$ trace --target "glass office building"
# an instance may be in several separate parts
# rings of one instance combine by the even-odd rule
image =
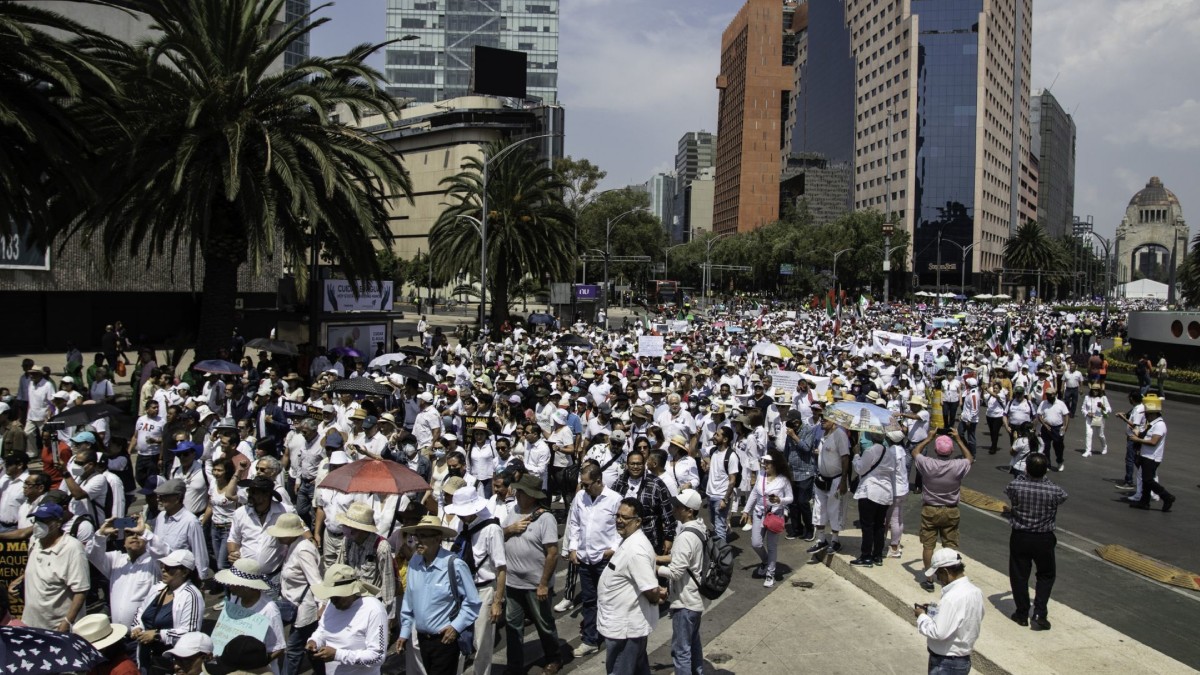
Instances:
[[[939,237],[966,246],[971,245],[974,234],[976,143],[976,111],[979,34],[978,20],[982,9],[982,0],[913,0],[912,11],[920,16],[917,64],[917,84],[916,159],[913,207],[915,269],[924,277],[937,276]],[[941,242],[942,272],[961,273],[961,248]],[[967,275],[971,274],[971,258],[967,257]]]
[[[310,55],[310,34],[305,34],[290,44],[284,55],[284,68],[292,68]],[[309,13],[311,6],[310,0],[287,0],[285,6],[285,18],[288,23],[294,21]]]
[[[418,102],[433,102],[470,94],[474,46],[481,46],[525,52],[527,56],[527,97],[551,104],[557,102],[559,0],[389,0],[387,11],[387,40],[414,37],[386,47],[385,73],[389,83],[388,90],[394,96],[414,99]]]

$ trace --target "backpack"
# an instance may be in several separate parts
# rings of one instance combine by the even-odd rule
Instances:
[[[729,586],[732,577],[734,556],[733,549],[728,543],[717,538],[710,529],[703,534],[691,528],[684,528],[681,533],[691,533],[700,538],[703,549],[702,569],[699,579],[689,567],[688,574],[697,585],[700,595],[713,601],[721,596]]]

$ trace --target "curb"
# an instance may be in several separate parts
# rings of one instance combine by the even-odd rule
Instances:
[[[1200,396],[1167,390],[1165,393],[1165,400],[1172,402],[1186,403],[1195,405],[1200,403]],[[1139,389],[1134,385],[1111,381],[1106,381],[1106,390],[1116,391],[1127,393]]]
[[[898,596],[874,579],[848,563],[845,555],[830,554],[826,556],[824,564],[838,575],[865,592],[893,613],[915,626],[916,624],[912,608]],[[972,671],[989,675],[1013,675],[1009,671],[979,651],[977,643],[971,657]],[[842,535],[852,534],[847,531],[842,531]]]

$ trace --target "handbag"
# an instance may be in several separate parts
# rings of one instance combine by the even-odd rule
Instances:
[[[115,367],[116,375],[119,377],[123,377],[127,374],[126,363],[124,357],[118,357],[117,362]]]
[[[785,528],[785,519],[781,516],[770,512],[767,500],[766,491],[766,478],[764,475],[763,480],[763,496],[764,510],[763,527],[770,532],[777,534],[782,532]]]
[[[306,585],[301,597],[299,603],[293,603],[285,598],[281,595],[275,600],[275,604],[280,613],[281,619],[283,624],[288,626],[293,625],[297,617],[299,605],[303,603],[310,589],[310,585]]]
[[[475,634],[474,621],[465,628],[465,630],[458,634],[457,645],[461,653],[469,658],[475,654]],[[450,559],[448,563],[448,571],[451,590],[454,601],[453,615],[457,617],[462,605],[463,599],[458,592],[458,576],[454,560]]]
[[[865,473],[851,477],[849,487],[849,492],[852,494],[856,492],[862,478],[871,473],[874,469],[878,467],[884,457],[886,450],[882,453],[881,453],[879,458]]]

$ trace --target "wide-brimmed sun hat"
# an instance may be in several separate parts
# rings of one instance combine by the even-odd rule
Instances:
[[[227,586],[235,586],[263,591],[269,590],[269,586],[258,562],[251,558],[240,558],[229,568],[220,571],[214,576],[217,582]]]
[[[355,569],[347,565],[341,564],[331,565],[326,571],[322,583],[316,584],[312,586],[313,595],[323,600],[337,597],[344,597],[358,595],[375,595],[380,592],[378,588],[362,580]]]
[[[129,629],[126,625],[112,623],[109,617],[103,614],[90,614],[80,619],[74,624],[72,631],[89,642],[97,651],[101,651],[110,646],[122,640],[129,633]]]

